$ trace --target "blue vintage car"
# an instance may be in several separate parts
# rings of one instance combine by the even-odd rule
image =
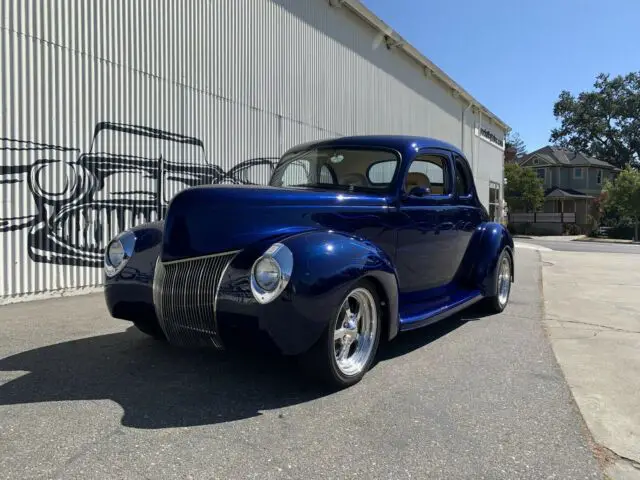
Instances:
[[[298,145],[282,155],[267,186],[211,185],[189,188],[178,193],[170,202],[164,221],[144,224],[121,233],[109,243],[105,253],[106,302],[113,317],[132,321],[141,331],[179,346],[223,349],[238,346],[246,348],[255,341],[271,345],[284,354],[299,356],[332,384],[342,388],[358,382],[373,364],[381,337],[392,340],[398,333],[431,324],[480,301],[490,312],[500,312],[506,307],[514,274],[514,245],[509,232],[500,224],[491,222],[484,206],[479,202],[470,167],[463,154],[453,146],[430,138],[399,136],[352,136]]]

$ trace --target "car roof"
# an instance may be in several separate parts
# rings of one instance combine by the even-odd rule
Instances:
[[[286,152],[291,152],[323,147],[343,147],[356,146],[365,147],[367,146],[392,148],[404,154],[408,149],[435,148],[440,148],[450,150],[464,157],[461,151],[456,147],[448,143],[434,138],[428,137],[401,135],[362,135],[358,136],[346,136],[309,142],[297,145]]]

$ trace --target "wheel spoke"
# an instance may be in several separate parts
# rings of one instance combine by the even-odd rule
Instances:
[[[357,329],[357,327],[362,319],[362,307],[363,309],[362,305],[358,310],[357,314],[355,315],[354,322]]]
[[[343,341],[341,346],[341,350],[339,354],[338,361],[343,362],[347,360],[350,349],[351,343],[350,341]]]
[[[338,341],[338,340],[342,341],[348,331],[344,328],[340,328],[334,331],[334,341]]]

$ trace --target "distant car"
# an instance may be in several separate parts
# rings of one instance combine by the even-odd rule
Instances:
[[[397,136],[359,136],[320,141],[297,146],[284,153],[272,175],[269,186],[210,186],[187,188],[176,195],[169,205],[165,221],[150,223],[122,232],[109,243],[104,257],[106,302],[112,317],[133,321],[141,331],[180,346],[223,348],[252,345],[255,339],[275,346],[283,355],[301,355],[314,370],[335,386],[346,387],[359,381],[373,364],[381,337],[393,339],[398,333],[431,324],[480,301],[490,312],[501,312],[507,305],[514,274],[514,248],[511,236],[501,224],[492,222],[477,195],[471,170],[463,154],[451,145],[429,138]]]

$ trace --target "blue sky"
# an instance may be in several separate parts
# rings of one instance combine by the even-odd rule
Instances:
[[[548,143],[550,131],[556,124],[552,106],[564,88],[575,94],[591,88],[598,73],[622,74],[640,70],[640,0],[473,0],[362,0],[370,9],[482,103],[520,133],[530,152]]]

